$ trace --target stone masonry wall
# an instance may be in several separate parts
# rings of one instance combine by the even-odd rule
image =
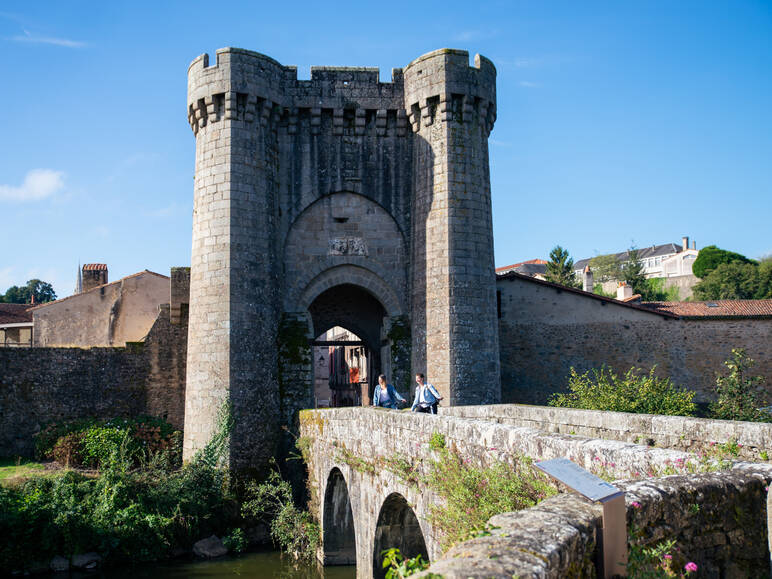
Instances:
[[[497,289],[500,293],[500,314],[499,323],[502,369],[502,401],[545,405],[552,393],[566,391],[570,367],[582,372],[606,365],[623,374],[633,366],[647,370],[656,365],[658,375],[671,378],[675,384],[697,391],[696,401],[706,403],[713,399],[716,372],[726,373],[723,363],[730,355],[732,348],[745,348],[749,356],[756,361],[752,374],[766,376],[767,394],[772,402],[772,319],[718,319],[714,320],[680,319],[561,290],[549,285],[513,276],[498,280]]]
[[[433,455],[428,441],[434,432],[444,434],[447,446],[474,464],[514,460],[522,454],[538,460],[566,457],[587,469],[621,480],[651,474],[646,478],[617,483],[628,491],[628,521],[640,527],[640,544],[651,546],[666,536],[676,538],[683,553],[708,571],[707,576],[742,576],[742,572],[768,574],[766,487],[772,479],[772,468],[769,464],[737,463],[727,471],[688,475],[689,469],[698,465],[694,454],[618,441],[594,439],[574,435],[550,434],[538,429],[447,415],[433,416],[366,408],[307,411],[301,413],[301,438],[308,440],[307,455],[315,513],[322,521],[326,505],[321,503],[327,479],[334,467],[340,469],[348,485],[357,537],[358,577],[370,576],[374,533],[380,509],[391,492],[401,492],[414,507],[433,563],[441,556],[428,519],[428,507],[437,500],[426,488],[413,488],[384,466],[384,460],[398,456],[424,473]],[[448,578],[532,576],[563,577],[594,564],[593,553],[599,521],[600,508],[571,493],[545,501],[532,510],[492,518],[491,524],[500,527],[487,536],[457,545],[430,569]],[[684,473],[659,478],[663,472]]]
[[[0,348],[0,456],[31,456],[34,450],[33,435],[50,421],[92,417],[134,416],[142,414],[164,417],[177,428],[182,428],[184,420],[185,364],[185,340],[187,324],[174,325],[169,322],[169,308],[165,306],[144,342],[130,343],[126,348]]]
[[[511,404],[500,405],[445,407],[439,409],[443,415],[495,421],[504,424],[534,428],[545,432],[567,434],[629,442],[693,452],[711,452],[715,446],[732,442],[738,445],[737,455],[743,459],[758,460],[761,454],[772,456],[772,424],[658,415],[639,414]]]

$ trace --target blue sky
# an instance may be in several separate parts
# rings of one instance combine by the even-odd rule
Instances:
[[[72,292],[78,262],[107,262],[112,280],[145,269],[167,274],[171,266],[189,265],[195,142],[186,120],[186,69],[195,56],[226,46],[247,47],[299,68],[299,78],[308,78],[311,65],[378,66],[386,82],[392,67],[402,67],[421,54],[442,47],[460,48],[492,58],[498,69],[498,119],[490,140],[496,265],[546,256],[556,243],[568,248],[574,259],[678,240],[688,234],[700,247],[712,243],[757,258],[772,250],[772,2],[727,2],[343,2],[69,2],[4,0],[0,6],[0,83],[3,105],[0,109],[0,291],[36,276],[52,283],[60,297]]]

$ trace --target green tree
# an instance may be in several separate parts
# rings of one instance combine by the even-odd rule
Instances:
[[[761,259],[758,268],[758,284],[755,299],[772,299],[772,255]]]
[[[11,286],[2,297],[0,302],[11,303],[20,303],[22,304],[31,303],[34,296],[34,303],[43,303],[52,301],[57,298],[56,294],[51,284],[37,279],[33,279],[28,281],[25,286]]]
[[[593,272],[594,281],[601,283],[618,279],[620,274],[620,264],[615,254],[597,255],[592,258],[589,263],[590,267]]]
[[[695,276],[703,279],[720,265],[734,262],[745,263],[756,263],[743,255],[733,252],[721,249],[714,245],[710,245],[701,249],[692,267],[692,271]]]
[[[697,300],[743,299],[755,299],[759,293],[759,267],[753,263],[734,262],[722,263],[704,277],[693,289],[694,295]]]
[[[754,365],[754,361],[747,355],[744,349],[732,349],[730,357],[723,364],[730,370],[726,376],[720,375],[716,376],[716,387],[717,401],[711,404],[711,411],[713,416],[720,419],[766,422],[772,422],[772,415],[759,409],[768,403],[761,396],[762,385],[765,379],[761,376],[747,376],[749,369]]]
[[[621,266],[618,280],[623,281],[633,288],[633,294],[641,294],[643,300],[648,300],[649,289],[647,285],[647,279],[644,273],[644,266],[639,256],[639,250],[633,246],[628,251],[627,258]]]
[[[557,244],[550,253],[550,261],[547,263],[545,277],[550,282],[570,287],[576,288],[580,287],[579,281],[576,277],[574,270],[574,263],[567,250]]]

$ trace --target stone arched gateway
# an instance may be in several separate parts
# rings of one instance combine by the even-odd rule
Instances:
[[[496,117],[495,67],[477,54],[471,67],[466,51],[442,49],[417,58],[404,69],[393,69],[391,82],[381,83],[377,69],[313,67],[310,80],[297,80],[297,70],[258,53],[228,47],[219,51],[211,67],[207,54],[195,59],[188,70],[188,119],[196,137],[196,164],[188,339],[184,455],[188,459],[210,439],[222,404],[230,403],[235,420],[230,442],[230,463],[237,467],[263,467],[277,452],[282,426],[293,425],[296,410],[308,406],[308,342],[336,293],[352,297],[361,306],[371,303],[370,317],[384,312],[380,329],[368,338],[380,355],[381,367],[393,376],[425,371],[449,404],[480,404],[500,400],[498,346],[487,139]]]

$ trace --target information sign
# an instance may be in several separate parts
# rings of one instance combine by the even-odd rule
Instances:
[[[559,458],[535,463],[536,467],[593,501],[605,502],[623,494],[618,488],[594,475],[566,458]]]

